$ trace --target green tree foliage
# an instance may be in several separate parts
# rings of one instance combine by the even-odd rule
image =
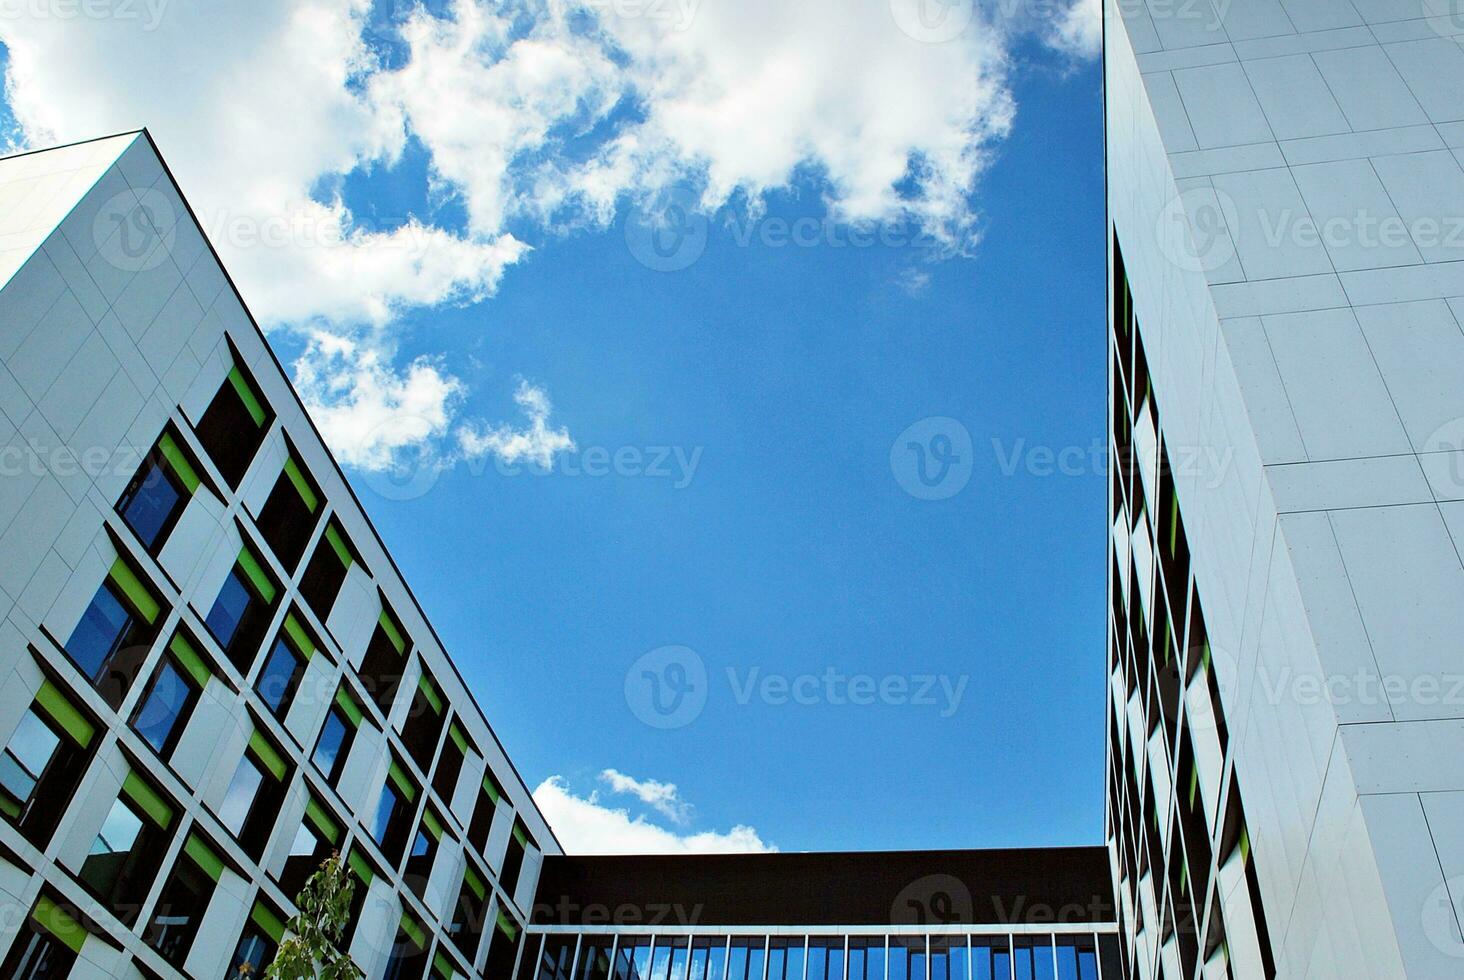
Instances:
[[[349,920],[351,900],[355,885],[340,855],[334,852],[310,878],[295,901],[299,912],[286,926],[289,934],[280,947],[273,961],[264,971],[262,980],[360,980],[364,975],[347,954],[339,949],[342,932]]]

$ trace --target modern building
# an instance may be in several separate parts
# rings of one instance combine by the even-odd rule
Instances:
[[[1106,163],[1110,242],[1112,440],[1107,839],[1115,883],[1125,976],[1141,978],[1464,977],[1464,646],[1464,131],[1464,19],[1434,0],[1115,0],[1105,18]]]
[[[225,977],[271,958],[304,880],[333,851],[343,856],[355,881],[349,953],[370,977],[509,977],[520,952],[542,859],[560,848],[312,425],[145,133],[0,159],[0,790],[0,977]]]

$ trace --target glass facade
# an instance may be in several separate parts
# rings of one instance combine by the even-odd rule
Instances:
[[[744,930],[719,934],[710,927],[697,933],[648,934],[592,928],[561,928],[540,932],[531,927],[515,980],[603,980],[609,970],[615,980],[1109,980],[1120,975],[1118,941],[1111,931],[1029,932],[1013,934],[982,932],[954,935],[944,932],[880,935],[864,928],[855,934],[758,934]]]
[[[1110,596],[1108,659],[1109,693],[1106,834],[1114,863],[1125,977],[1222,977],[1249,980],[1231,967],[1239,944],[1244,944],[1245,962],[1259,964],[1259,980],[1274,978],[1276,969],[1247,833],[1239,785],[1242,775],[1227,765],[1228,739],[1224,709],[1205,627],[1203,598],[1192,573],[1183,513],[1175,486],[1174,458],[1161,425],[1161,403],[1149,376],[1143,338],[1117,237],[1113,242],[1111,365]]]

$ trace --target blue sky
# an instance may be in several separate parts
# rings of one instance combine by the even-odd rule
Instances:
[[[812,119],[849,110],[858,138],[841,144],[805,120],[768,116],[769,144],[780,125],[814,145],[792,169],[763,168],[759,131],[680,150],[669,177],[620,185],[598,208],[584,160],[606,161],[607,136],[643,135],[661,111],[653,93],[595,110],[596,82],[552,122],[560,137],[505,152],[509,175],[487,192],[471,162],[492,153],[386,85],[355,79],[353,89],[405,109],[408,133],[392,154],[358,147],[358,164],[279,161],[301,177],[303,209],[339,202],[356,227],[391,234],[410,216],[426,229],[412,270],[382,289],[389,316],[357,308],[350,288],[323,284],[310,309],[271,287],[272,255],[220,247],[250,301],[352,470],[361,498],[520,769],[571,847],[600,848],[625,809],[632,839],[695,847],[774,846],[787,850],[1094,844],[1101,834],[1105,493],[1101,458],[1105,414],[1104,263],[1100,81],[1095,62],[1032,31],[988,39],[1005,67],[959,125],[991,128],[978,165],[931,154],[874,206],[862,192],[869,175],[841,154],[847,144],[879,157],[881,122],[863,129],[841,94],[811,108]],[[244,177],[212,176],[199,142],[227,143],[229,130],[190,135],[195,107],[165,101],[59,110],[15,87],[0,110],[0,127],[13,109],[29,142],[145,115],[202,215],[212,194],[248,195]],[[647,654],[698,670],[697,710],[665,728],[638,691]],[[643,263],[645,215],[660,215],[668,187],[705,236],[660,272]],[[378,7],[360,34],[387,59],[379,77],[421,87],[442,74],[405,75],[429,50]],[[507,237],[530,247],[476,281],[421,288],[438,260],[500,261]],[[345,419],[424,418],[425,437],[370,444]],[[922,489],[915,452],[940,453],[953,436],[954,481]],[[54,39],[0,31],[4,43],[38,60]],[[621,36],[605,71],[657,53]],[[871,704],[845,703],[854,675],[883,690]],[[358,385],[343,403],[323,396],[337,369]],[[875,244],[853,246],[851,216],[873,222]],[[956,198],[938,197],[928,172],[965,182]],[[166,23],[139,47],[188,43]],[[545,191],[546,175],[571,175],[576,197]],[[318,255],[296,249],[292,268],[311,272]],[[442,396],[417,402],[413,379]],[[972,41],[971,70],[991,55]],[[420,25],[443,28],[446,4]],[[942,88],[919,99],[967,98]]]

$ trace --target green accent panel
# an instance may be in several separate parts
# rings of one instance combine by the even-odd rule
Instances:
[[[259,596],[267,603],[273,603],[278,590],[274,583],[250,548],[246,546],[241,549],[237,561],[238,565],[253,586]]]
[[[1239,843],[1239,851],[1241,858],[1242,864],[1248,862],[1250,854],[1250,842],[1248,832],[1248,828],[1242,827]]]
[[[483,880],[470,865],[465,867],[464,880],[465,885],[470,889],[477,898],[481,900],[486,897],[487,889],[486,884]]]
[[[1179,513],[1177,496],[1172,495],[1170,501],[1169,528],[1169,553],[1172,558],[1176,554],[1177,547],[1179,520]]]
[[[305,814],[307,818],[326,840],[333,845],[339,842],[341,834],[341,828],[321,804],[312,797],[308,799]]]
[[[364,885],[368,886],[374,880],[374,871],[365,858],[361,856],[358,850],[353,849],[346,860],[350,868]]]
[[[443,701],[433,682],[425,673],[419,677],[419,689],[422,693],[435,714],[441,714],[443,710]]]
[[[189,460],[170,433],[164,433],[159,442],[159,448],[161,453],[176,477],[182,482],[190,495],[194,493],[201,484],[199,476]]]
[[[404,653],[406,646],[405,637],[389,612],[383,609],[379,619],[379,624],[399,653]]]
[[[502,800],[503,793],[496,780],[489,769],[485,774],[482,785],[483,788],[493,802],[497,803]]]
[[[250,919],[276,944],[280,943],[284,937],[285,929],[283,922],[266,906],[260,902],[256,902],[251,912]]]
[[[423,813],[423,825],[431,836],[436,840],[441,840],[443,829],[440,822],[431,809],[425,809]]]
[[[284,623],[284,629],[296,651],[307,660],[311,658],[316,651],[316,646],[314,641],[292,611],[287,614]]]
[[[31,916],[40,926],[73,952],[79,954],[87,935],[85,930],[63,909],[47,896],[41,895]]]
[[[201,656],[186,637],[182,633],[174,635],[169,644],[169,649],[178,663],[192,678],[200,688],[204,688],[212,675]]]
[[[505,913],[500,910],[497,915],[497,928],[503,932],[511,940],[517,936],[518,931],[518,927]]]
[[[1198,768],[1192,766],[1190,772],[1190,780],[1188,790],[1188,804],[1193,809],[1198,786]]]
[[[398,788],[408,801],[414,801],[417,793],[417,789],[408,775],[397,762],[392,761],[389,768],[389,778]]]
[[[156,621],[161,610],[161,606],[151,591],[126,561],[118,556],[109,572],[109,578],[116,587],[121,590],[140,616],[150,624]]]
[[[199,837],[195,834],[190,834],[185,844],[185,851],[215,882],[219,881],[224,869],[224,864],[215,851]]]
[[[122,786],[122,792],[132,800],[152,821],[165,830],[170,826],[174,816],[173,808],[148,784],[134,773],[129,772]]]
[[[256,425],[263,426],[267,415],[266,411],[252,387],[239,369],[235,367],[230,370],[228,378]]]
[[[433,968],[443,980],[450,980],[455,974],[455,969],[450,959],[441,952],[437,952],[434,957],[433,964]]]
[[[48,680],[43,682],[35,697],[37,704],[83,748],[88,748],[95,734],[95,726],[87,720],[59,688]]]
[[[400,924],[401,929],[410,938],[415,945],[421,948],[426,947],[427,937],[425,931],[419,924],[408,915],[403,914]]]
[[[527,832],[520,823],[515,822],[512,831],[512,836],[520,844],[525,847],[529,847],[529,842]]]
[[[318,496],[294,458],[290,457],[285,461],[284,472],[294,486],[309,511],[314,514],[318,509],[320,504]]]
[[[343,685],[336,690],[335,703],[345,715],[352,726],[359,727],[363,718],[363,713],[361,707],[346,687]]]
[[[326,527],[325,537],[345,567],[349,569],[353,562],[353,556],[343,536],[333,522]]]
[[[252,735],[248,744],[249,749],[258,761],[265,766],[276,780],[282,780],[285,776],[288,768],[284,759],[257,729]]]
[[[462,753],[466,756],[469,750],[466,738],[459,726],[454,721],[449,728],[449,737]]]
[[[22,812],[22,805],[11,798],[7,791],[0,796],[0,814],[11,820],[18,819]]]

